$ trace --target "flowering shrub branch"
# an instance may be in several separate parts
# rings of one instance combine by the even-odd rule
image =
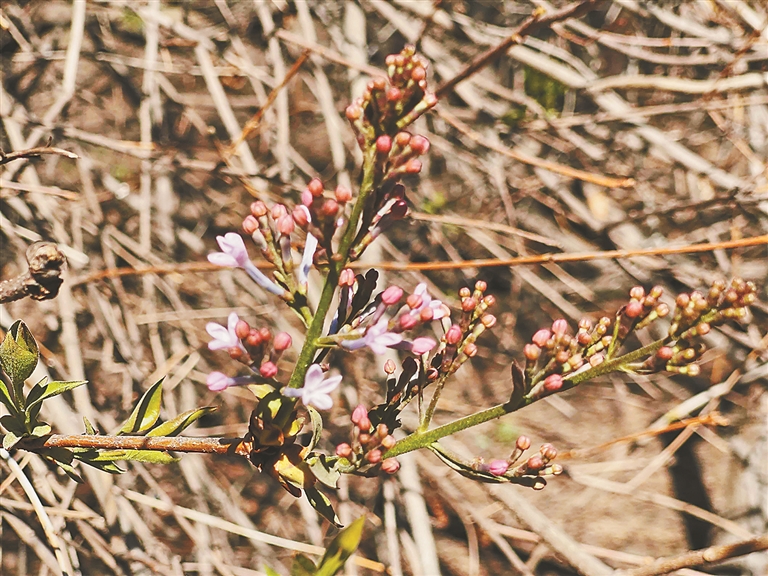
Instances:
[[[409,212],[403,176],[419,173],[430,144],[426,137],[406,131],[438,102],[427,86],[427,62],[408,46],[400,54],[387,57],[387,77],[370,80],[362,97],[345,110],[363,154],[362,175],[357,194],[340,186],[328,192],[319,179],[310,180],[296,205],[252,203],[241,228],[273,267],[266,273],[253,264],[242,236],[233,231],[217,238],[220,251],[210,254],[209,261],[217,266],[242,268],[260,288],[284,301],[306,327],[304,340],[289,375],[280,366],[284,353],[294,345],[289,334],[252,326],[232,312],[226,326],[208,323],[209,350],[226,352],[245,372],[233,376],[215,370],[207,376],[208,389],[218,392],[233,386],[246,386],[256,397],[247,432],[242,438],[184,438],[181,432],[214,407],[200,407],[159,424],[162,381],[150,388],[115,434],[99,434],[87,420],[84,436],[58,436],[38,417],[42,401],[85,382],[39,382],[26,394],[23,384],[37,362],[37,345],[23,322],[15,324],[0,347],[0,363],[11,385],[0,380],[0,399],[9,411],[0,421],[5,430],[3,448],[30,450],[52,460],[76,478],[75,461],[117,474],[119,460],[172,462],[172,452],[208,452],[244,457],[260,470],[271,475],[293,496],[303,495],[327,520],[339,524],[329,499],[318,487],[335,488],[342,473],[364,476],[396,473],[400,454],[427,448],[456,472],[480,481],[514,483],[539,489],[546,485],[546,478],[561,472],[555,447],[547,443],[533,450],[530,438],[520,435],[506,457],[467,460],[447,450],[438,440],[518,410],[548,396],[612,372],[648,374],[666,371],[695,376],[704,346],[701,338],[723,322],[745,318],[757,292],[754,284],[737,279],[728,284],[717,280],[706,293],[679,294],[673,311],[663,299],[662,288],[632,287],[628,301],[612,318],[582,319],[572,332],[563,318],[536,332],[522,350],[524,364],[512,363],[509,400],[439,426],[432,425],[442,394],[456,372],[478,352],[478,339],[497,322],[491,311],[496,301],[483,280],[459,290],[460,311],[454,313],[443,303],[431,297],[424,283],[408,294],[396,285],[377,291],[378,272],[355,274],[350,267],[381,234]],[[386,361],[386,396],[375,407],[357,406],[352,412],[349,439],[324,452],[322,412],[331,409],[343,376],[332,371],[333,353],[355,353],[363,348],[380,355],[392,348],[403,353],[401,364]],[[417,430],[397,441],[392,433],[401,426],[400,415],[416,399],[419,418]],[[630,335],[653,324],[663,325],[667,335],[636,349]],[[314,269],[324,276],[321,294],[314,309],[307,300],[310,270]],[[298,439],[305,427],[313,433],[305,446]]]

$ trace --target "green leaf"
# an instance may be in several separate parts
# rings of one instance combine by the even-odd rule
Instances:
[[[315,576],[317,568],[315,564],[309,558],[302,554],[298,554],[294,557],[294,561],[290,573],[291,576]]]
[[[74,458],[73,452],[67,449],[61,448],[47,448],[35,451],[39,454],[52,461],[68,475],[72,479],[79,483],[85,482],[72,465]]]
[[[23,421],[23,417],[20,415],[5,415],[0,418],[0,423],[7,431],[14,432],[17,436],[21,437],[25,435],[27,431]]]
[[[267,575],[268,576],[281,576],[280,574],[273,569],[268,566],[265,565],[265,572]]]
[[[27,410],[41,403],[47,399],[58,395],[87,383],[87,381],[54,381],[45,383],[45,378],[32,388],[27,397]]]
[[[0,377],[0,400],[12,414],[17,414],[18,410],[12,398],[5,382]]]
[[[39,423],[31,430],[30,436],[37,438],[39,438],[50,434],[52,429],[51,426],[45,423]]]
[[[118,434],[132,434],[143,433],[152,427],[158,419],[162,400],[162,388],[163,378],[148,389],[141,398],[135,408],[131,415],[123,424],[120,428]]]
[[[89,460],[89,463],[94,462],[124,460],[129,460],[147,463],[166,464],[177,462],[179,458],[174,457],[165,452],[150,450],[106,450],[100,452],[98,456]]]
[[[105,472],[115,474],[120,474],[124,472],[124,470],[111,461],[99,461],[93,460],[99,456],[98,451],[91,449],[80,452],[75,452],[74,456],[84,464],[88,465]]]
[[[336,457],[328,458],[323,454],[317,454],[311,453],[305,460],[313,474],[322,484],[332,488],[337,488],[337,484],[341,474],[334,466],[338,459]]]
[[[10,328],[3,341],[0,345],[0,366],[9,377],[14,385],[14,393],[19,392],[23,389],[19,386],[32,374],[37,364],[39,352],[37,344],[26,325],[19,319]],[[17,402],[21,404],[23,398],[16,398]]]
[[[2,443],[2,447],[6,450],[10,450],[21,438],[12,432],[8,431],[3,437]]]
[[[315,576],[333,576],[341,570],[349,557],[356,551],[360,543],[365,522],[365,516],[361,516],[338,534],[327,548],[325,553],[318,566]]]
[[[181,414],[169,421],[162,423],[147,433],[147,436],[176,436],[181,432],[203,416],[211,413],[218,409],[214,406],[208,406],[190,410]]]
[[[306,496],[309,502],[315,510],[330,522],[340,528],[342,525],[340,521],[332,507],[331,503],[327,496],[315,488],[313,487],[305,488]]]
[[[320,439],[323,428],[323,422],[322,417],[316,409],[308,405],[306,407],[311,419],[311,425],[313,430],[313,434],[308,446],[308,451],[312,451]]]
[[[91,435],[96,435],[98,432],[88,419],[84,415],[83,419],[86,432],[86,434]]]

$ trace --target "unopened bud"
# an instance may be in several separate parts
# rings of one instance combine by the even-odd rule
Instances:
[[[534,455],[527,460],[526,466],[529,471],[536,472],[542,469],[546,465],[542,457],[538,455]]]
[[[448,330],[445,335],[446,342],[451,345],[455,345],[459,343],[461,339],[463,334],[461,328],[457,324],[453,324]]]
[[[340,443],[336,448],[335,452],[337,456],[344,458],[349,458],[352,454],[352,450],[351,446],[347,443]]]
[[[263,217],[267,214],[268,210],[265,203],[261,201],[254,201],[250,206],[250,211],[253,216],[257,218]]]
[[[381,296],[382,302],[388,306],[390,306],[398,303],[402,297],[404,292],[400,287],[393,285],[384,290]]]
[[[381,461],[382,456],[382,452],[378,449],[374,449],[366,454],[366,460],[372,464],[375,464]]]
[[[416,174],[420,172],[422,168],[422,162],[416,158],[412,158],[406,163],[404,169],[405,173],[410,174]]]
[[[241,340],[247,338],[250,333],[250,327],[248,323],[241,319],[235,324],[235,333],[237,337]]]
[[[243,228],[244,232],[250,236],[259,229],[259,224],[256,218],[252,215],[247,215],[243,222]]]
[[[308,183],[307,188],[314,197],[318,197],[322,195],[324,190],[323,184],[319,178],[314,178]]]
[[[557,374],[550,374],[544,381],[543,387],[546,391],[551,392],[555,392],[561,389],[563,385],[563,379],[561,375]]]
[[[423,155],[427,153],[430,147],[430,144],[428,139],[420,135],[415,135],[410,141],[410,145],[412,150],[418,155]]]
[[[273,378],[277,374],[278,370],[277,366],[273,363],[268,361],[261,365],[259,369],[260,374],[265,378]]]
[[[386,374],[390,375],[394,373],[396,369],[396,365],[392,359],[387,359],[387,360],[384,365],[384,370]]]
[[[278,332],[275,336],[273,346],[276,351],[284,351],[291,347],[292,342],[292,338],[288,333],[284,332]]]
[[[534,344],[526,344],[523,349],[523,353],[526,359],[530,361],[536,361],[540,356],[541,348]]]
[[[545,348],[549,340],[552,334],[549,330],[545,329],[540,329],[534,334],[532,338],[532,342],[541,348]]]
[[[400,463],[394,458],[388,458],[383,461],[381,465],[381,470],[388,474],[394,474],[398,471],[400,467]]]
[[[529,449],[531,445],[531,441],[529,437],[523,435],[518,437],[516,443],[516,448],[522,451],[525,451]]]
[[[490,462],[487,469],[489,473],[495,476],[499,476],[504,475],[507,471],[509,467],[508,461],[497,459]]]
[[[340,185],[335,188],[335,197],[338,203],[345,203],[349,202],[352,198],[352,192],[347,188]]]

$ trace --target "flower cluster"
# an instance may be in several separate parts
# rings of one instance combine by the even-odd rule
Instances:
[[[265,326],[259,329],[253,328],[245,321],[239,318],[234,312],[229,315],[227,327],[212,322],[207,324],[206,330],[213,339],[208,345],[210,351],[226,350],[231,358],[249,367],[255,373],[251,376],[231,378],[220,372],[212,372],[207,379],[208,388],[213,391],[221,391],[231,386],[254,383],[262,379],[267,380],[273,379],[278,373],[277,363],[281,356],[292,344],[291,336],[284,332],[278,332],[273,338],[271,332]]]
[[[340,275],[339,284],[341,292],[339,307],[328,336],[321,339],[321,344],[326,346],[337,345],[349,351],[367,347],[377,354],[383,354],[387,348],[405,350],[420,356],[433,349],[438,343],[431,337],[418,337],[412,340],[406,339],[404,334],[415,329],[421,324],[447,317],[450,311],[441,301],[432,299],[427,292],[426,284],[419,284],[401,307],[405,293],[399,286],[390,286],[370,301],[372,288],[378,275],[374,274],[356,276],[351,269],[343,269]]]
[[[558,464],[550,464],[557,457],[557,450],[550,444],[546,443],[541,446],[538,453],[517,464],[531,445],[531,440],[526,436],[520,436],[517,440],[513,451],[507,459],[496,459],[486,463],[481,459],[476,460],[472,467],[477,471],[508,479],[522,479],[531,480],[533,488],[543,488],[545,483],[540,481],[543,477],[561,474],[564,469]]]
[[[351,418],[353,426],[353,438],[351,443],[342,443],[337,445],[335,451],[336,455],[343,460],[342,465],[360,471],[370,472],[374,470],[394,474],[400,467],[399,462],[394,458],[382,458],[383,454],[395,445],[396,440],[389,432],[388,425],[379,422],[374,428],[367,409],[362,405],[358,405],[353,412]]]

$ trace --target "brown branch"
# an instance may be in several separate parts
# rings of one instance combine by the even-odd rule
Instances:
[[[62,149],[53,147],[45,146],[16,151],[7,154],[0,149],[0,166],[16,160],[27,159],[34,157],[38,157],[45,154],[51,154],[64,156],[71,159],[78,159],[77,155],[69,151]]]
[[[768,245],[768,235],[730,241],[634,250],[618,250],[581,253],[563,253],[545,254],[505,259],[479,259],[454,262],[431,262],[415,263],[403,262],[351,263],[350,267],[356,269],[368,269],[420,271],[459,269],[478,267],[509,267],[550,263],[577,262],[604,259],[619,259],[643,256],[660,256],[678,254],[709,252],[716,250]],[[206,262],[194,262],[182,264],[172,264],[133,268],[118,268],[98,271],[73,279],[72,286],[87,284],[108,278],[147,274],[164,274],[190,272],[208,272],[220,269],[222,267]],[[273,264],[266,261],[256,261],[255,265],[262,270],[274,268]]]
[[[525,36],[532,34],[557,22],[570,18],[578,18],[595,8],[600,0],[584,0],[579,2],[575,2],[560,9],[547,14],[538,9],[499,44],[477,56],[456,75],[439,86],[435,92],[439,99],[452,90],[456,85],[480,70],[496,59],[502,56],[513,45],[522,43]]]
[[[247,457],[250,452],[248,444],[244,442],[242,438],[206,438],[178,436],[174,437],[121,436],[99,435],[62,435],[54,434],[44,438],[43,442],[36,438],[21,440],[15,447],[32,451],[41,448],[82,448],[104,450],[136,450],[169,451],[189,453],[232,454]]]
[[[63,281],[62,274],[67,260],[56,244],[49,242],[37,242],[30,245],[26,252],[26,256],[29,268],[26,272],[14,278],[0,282],[0,303],[15,301],[28,296],[36,300],[43,300],[55,298]]]
[[[688,552],[677,556],[658,559],[649,565],[640,567],[634,569],[616,572],[616,576],[654,576],[669,573],[684,568],[689,568],[714,563],[768,549],[768,533],[759,537],[732,544],[721,545]]]

